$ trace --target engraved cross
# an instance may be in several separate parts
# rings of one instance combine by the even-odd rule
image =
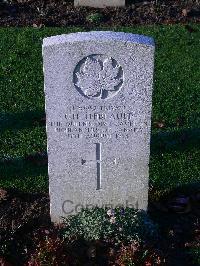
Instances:
[[[96,162],[97,166],[97,190],[100,190],[101,188],[101,161],[102,163],[101,156],[101,145],[103,144],[99,143],[95,143],[96,147],[96,160],[86,160],[82,159],[82,163],[81,161],[82,165],[83,165],[89,162]]]

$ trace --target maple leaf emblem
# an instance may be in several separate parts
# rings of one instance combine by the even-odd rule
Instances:
[[[104,99],[109,97],[112,93],[118,91],[123,82],[122,77],[122,71],[121,67],[115,63],[113,58],[107,58],[103,60],[97,58],[87,57],[80,71],[76,73],[76,81],[75,85],[79,88],[84,95],[89,98],[94,98],[92,97]]]

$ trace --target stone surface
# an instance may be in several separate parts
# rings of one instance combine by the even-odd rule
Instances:
[[[152,38],[132,34],[108,32],[91,32],[87,33],[76,33],[51,37],[44,39],[43,50],[47,127],[50,196],[51,204],[51,217],[53,222],[62,221],[59,217],[78,212],[82,207],[103,206],[127,206],[146,210],[148,203],[148,175],[149,168],[151,113],[154,57],[154,42]]]
[[[125,0],[74,0],[74,5],[77,6],[86,6],[98,8],[103,8],[108,6],[112,7],[116,7],[125,6]]]
[[[6,190],[0,188],[0,202],[7,199],[8,194]]]

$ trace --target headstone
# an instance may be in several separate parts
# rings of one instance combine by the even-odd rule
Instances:
[[[51,217],[53,222],[57,223],[61,222],[61,217],[76,213],[82,208],[94,207],[96,206],[113,208],[118,206],[131,207],[146,210],[148,203],[148,169],[150,150],[150,137],[154,52],[154,42],[152,38],[140,35],[110,32],[85,32],[51,37],[44,39],[43,46],[45,89],[47,124],[49,177],[51,209]]]
[[[86,6],[98,8],[113,7],[120,7],[125,6],[125,0],[74,0],[74,5],[77,6]]]

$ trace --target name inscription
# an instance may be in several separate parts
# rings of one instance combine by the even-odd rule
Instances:
[[[138,117],[137,120],[137,125],[135,119],[136,113],[127,111],[125,106],[72,106],[63,116],[61,121],[53,121],[49,122],[50,127],[52,127],[55,132],[65,134],[66,137],[72,139],[83,139],[81,138],[90,139],[110,139],[112,138],[117,139],[121,138],[128,139],[132,134],[142,132],[145,126],[138,122]]]

